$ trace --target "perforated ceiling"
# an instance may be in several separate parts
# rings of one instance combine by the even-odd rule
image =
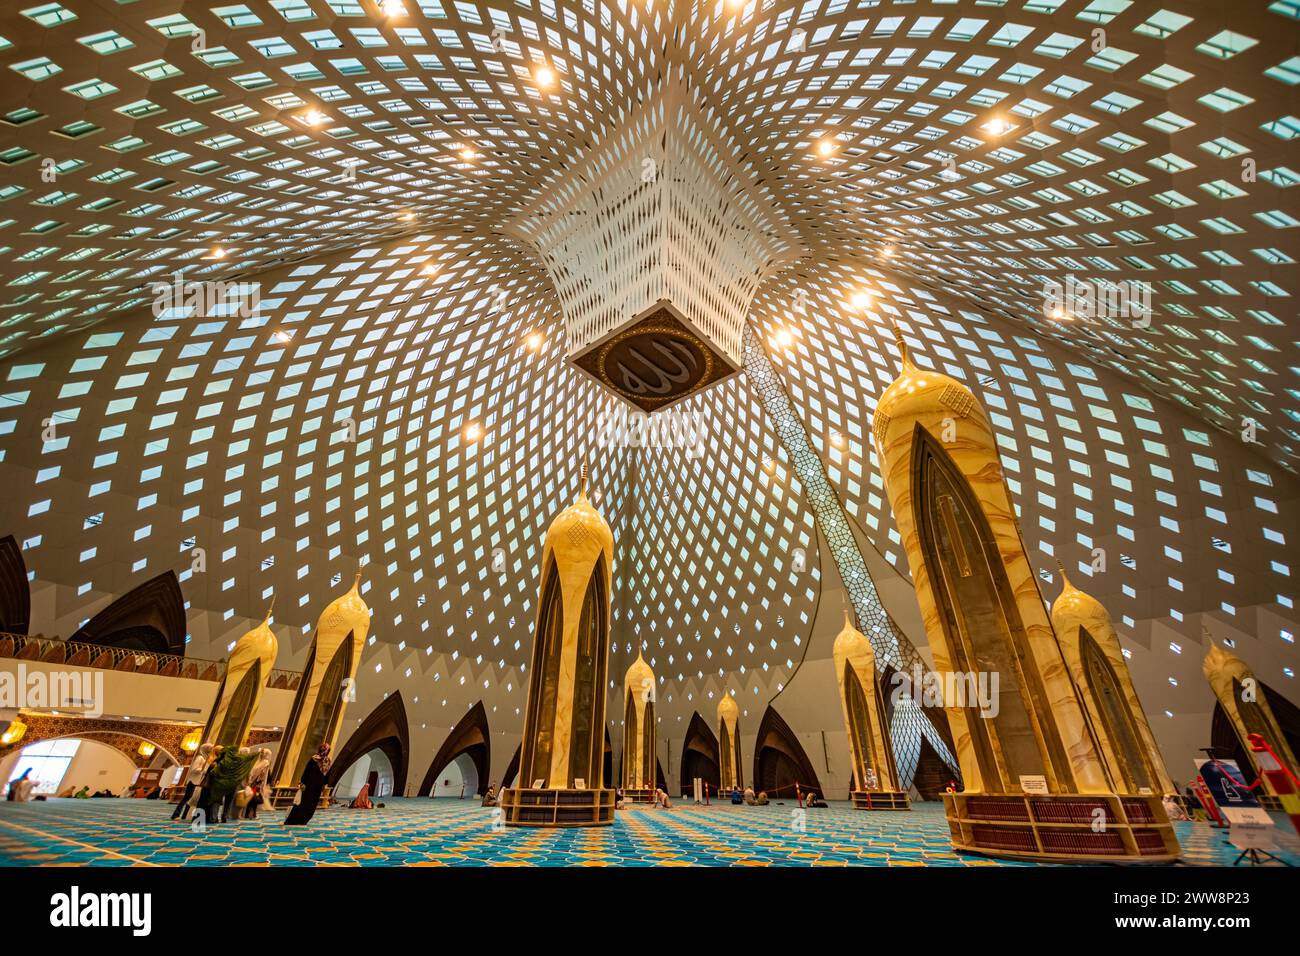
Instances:
[[[464,706],[526,661],[540,530],[573,493],[579,461],[590,461],[623,552],[619,646],[645,639],[657,674],[694,708],[728,684],[752,698],[776,690],[798,664],[819,588],[819,570],[790,571],[791,549],[818,549],[813,518],[755,395],[742,377],[689,401],[706,425],[705,454],[600,448],[596,423],[614,401],[566,367],[557,299],[536,258],[500,230],[663,75],[680,75],[712,110],[809,255],[760,288],[752,316],[844,504],[870,541],[906,575],[866,438],[874,401],[894,369],[879,321],[894,315],[927,360],[968,381],[993,412],[1032,553],[1088,563],[1093,546],[1109,549],[1112,571],[1092,588],[1153,654],[1147,678],[1176,712],[1182,661],[1165,644],[1199,640],[1203,613],[1277,648],[1271,683],[1292,678],[1299,397],[1294,337],[1300,3],[1131,3],[1124,0],[919,3],[470,3],[249,0],[239,3],[72,1],[7,5],[1,14],[0,347],[6,356],[0,453],[16,488],[2,508],[37,577],[58,591],[57,619],[72,622],[146,573],[180,568],[197,638],[222,645],[275,589],[280,621],[307,628],[345,566],[367,556],[375,637],[406,655],[388,663],[414,680],[474,662]],[[1044,313],[1044,281],[1149,281],[1150,318]],[[182,269],[186,280],[246,277],[261,284],[258,313],[153,311],[153,286]],[[206,547],[206,571],[188,573],[193,548]]]

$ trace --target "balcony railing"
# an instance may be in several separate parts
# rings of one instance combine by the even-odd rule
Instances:
[[[35,661],[69,667],[85,667],[133,673],[219,682],[225,674],[226,661],[213,661],[145,651],[80,643],[51,638],[27,636],[0,632],[0,658]],[[273,669],[267,684],[267,688],[296,690],[302,675],[295,671]]]

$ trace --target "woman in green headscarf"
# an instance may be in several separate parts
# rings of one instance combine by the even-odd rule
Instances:
[[[225,821],[229,816],[237,792],[244,784],[256,759],[256,754],[250,751],[244,752],[233,747],[226,747],[211,766],[205,779],[208,801],[206,812],[206,822],[213,824]]]

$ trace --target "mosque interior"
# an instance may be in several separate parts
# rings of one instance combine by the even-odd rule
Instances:
[[[23,866],[916,866],[959,867],[1296,865],[1300,860],[1300,708],[1294,551],[1300,532],[1300,355],[1297,351],[1300,3],[1101,0],[492,0],[17,0],[0,11],[0,482],[0,679],[0,864]]]

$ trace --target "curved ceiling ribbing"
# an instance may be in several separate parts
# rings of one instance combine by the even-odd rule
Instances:
[[[765,337],[795,317],[802,331],[780,369],[812,435],[841,430],[858,449],[823,448],[832,482],[879,549],[905,572],[865,441],[875,397],[893,375],[892,350],[845,303],[861,285],[979,393],[997,419],[1031,550],[1111,544],[1136,562],[1095,585],[1118,618],[1167,624],[1195,639],[1197,613],[1257,610],[1261,642],[1295,634],[1287,534],[1296,526],[1296,481],[1261,456],[1292,467],[1297,413],[1286,326],[1295,315],[1290,140],[1296,133],[1295,9],[1279,2],[1217,13],[1180,1],[1160,10],[1123,0],[877,4],[450,4],[405,0],[403,18],[382,18],[369,0],[33,3],[0,12],[0,66],[12,72],[0,111],[0,349],[6,350],[0,430],[3,469],[25,493],[0,505],[39,582],[54,588],[64,635],[107,600],[166,567],[181,571],[194,634],[221,646],[277,591],[277,621],[308,630],[353,563],[366,556],[375,636],[407,680],[421,680],[419,660],[456,676],[446,712],[459,714],[482,695],[483,677],[511,674],[527,660],[542,531],[576,489],[578,463],[588,460],[621,543],[622,605],[613,640],[626,651],[638,635],[686,715],[728,686],[761,703],[797,665],[820,587],[813,519],[743,378],[689,400],[706,424],[705,454],[611,450],[599,444],[599,417],[614,401],[565,367],[557,299],[535,258],[493,232],[667,68],[685,71],[813,254],[760,291],[753,322]],[[1150,328],[1044,320],[1038,293],[1043,276],[1153,280]],[[261,282],[262,317],[150,315],[148,285],[183,267],[189,279],[249,275]],[[1243,415],[1261,422],[1261,446],[1243,450],[1233,436]],[[531,70],[545,62],[558,84],[540,90]],[[1186,420],[1149,394],[1191,403]],[[206,572],[189,573],[193,547],[206,548]],[[180,18],[206,31],[199,54]],[[806,549],[808,571],[788,569],[795,548]],[[996,114],[1013,127],[997,136],[983,127]],[[1255,160],[1256,180],[1241,181],[1242,159]],[[502,548],[508,572],[492,571],[493,548]],[[535,354],[522,341],[534,329],[545,337]]]

